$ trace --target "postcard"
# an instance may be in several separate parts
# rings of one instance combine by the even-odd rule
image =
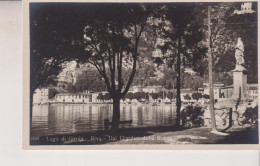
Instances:
[[[23,149],[111,149],[155,149],[259,149],[258,102],[258,1],[240,2],[229,2],[221,1],[217,2],[175,1],[156,2],[150,1],[137,2],[125,1],[120,2],[60,1],[38,1],[28,0],[23,2]]]

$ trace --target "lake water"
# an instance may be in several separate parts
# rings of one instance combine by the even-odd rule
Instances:
[[[38,136],[47,135],[60,134],[64,134],[82,132],[87,132],[100,130],[104,130],[104,119],[112,120],[112,105],[104,104],[96,105],[74,104],[54,104],[52,105],[37,105],[33,106],[32,131],[32,135]],[[176,105],[163,105],[159,106],[143,105],[136,106],[130,105],[121,105],[120,113],[121,115],[120,120],[133,120],[131,127],[140,127],[157,126],[170,125],[175,123],[176,111]]]

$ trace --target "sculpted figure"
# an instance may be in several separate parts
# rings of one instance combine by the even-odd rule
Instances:
[[[238,38],[238,41],[236,45],[236,49],[235,53],[236,63],[238,65],[244,65],[244,46],[242,41],[241,38]]]
[[[236,46],[235,54],[236,62],[236,66],[235,70],[242,71],[244,71],[245,70],[244,65],[245,65],[244,58],[244,46],[242,41],[241,38],[238,38],[238,40]]]

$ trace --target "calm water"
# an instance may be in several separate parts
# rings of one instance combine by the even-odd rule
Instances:
[[[99,130],[104,130],[104,119],[112,120],[112,105],[96,105],[70,104],[66,105],[62,104],[56,104],[54,105],[37,105],[33,106],[32,130],[32,134],[39,136],[44,135],[61,134],[81,132],[87,132]],[[121,105],[121,116],[120,120],[133,120],[131,127],[145,127],[152,126],[169,125],[174,124],[175,120],[175,112],[176,106],[172,105],[156,106],[145,105],[137,106],[125,105]]]

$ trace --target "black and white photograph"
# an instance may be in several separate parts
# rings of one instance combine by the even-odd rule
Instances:
[[[30,147],[36,148],[48,145],[55,148],[61,146],[69,149],[73,145],[88,145],[83,147],[110,145],[111,150],[115,146],[161,146],[173,149],[177,146],[187,148],[192,145],[231,145],[235,147],[240,145],[259,146],[258,107],[258,1],[216,2],[88,2],[28,2],[24,17],[24,40],[23,65],[23,142]]]

